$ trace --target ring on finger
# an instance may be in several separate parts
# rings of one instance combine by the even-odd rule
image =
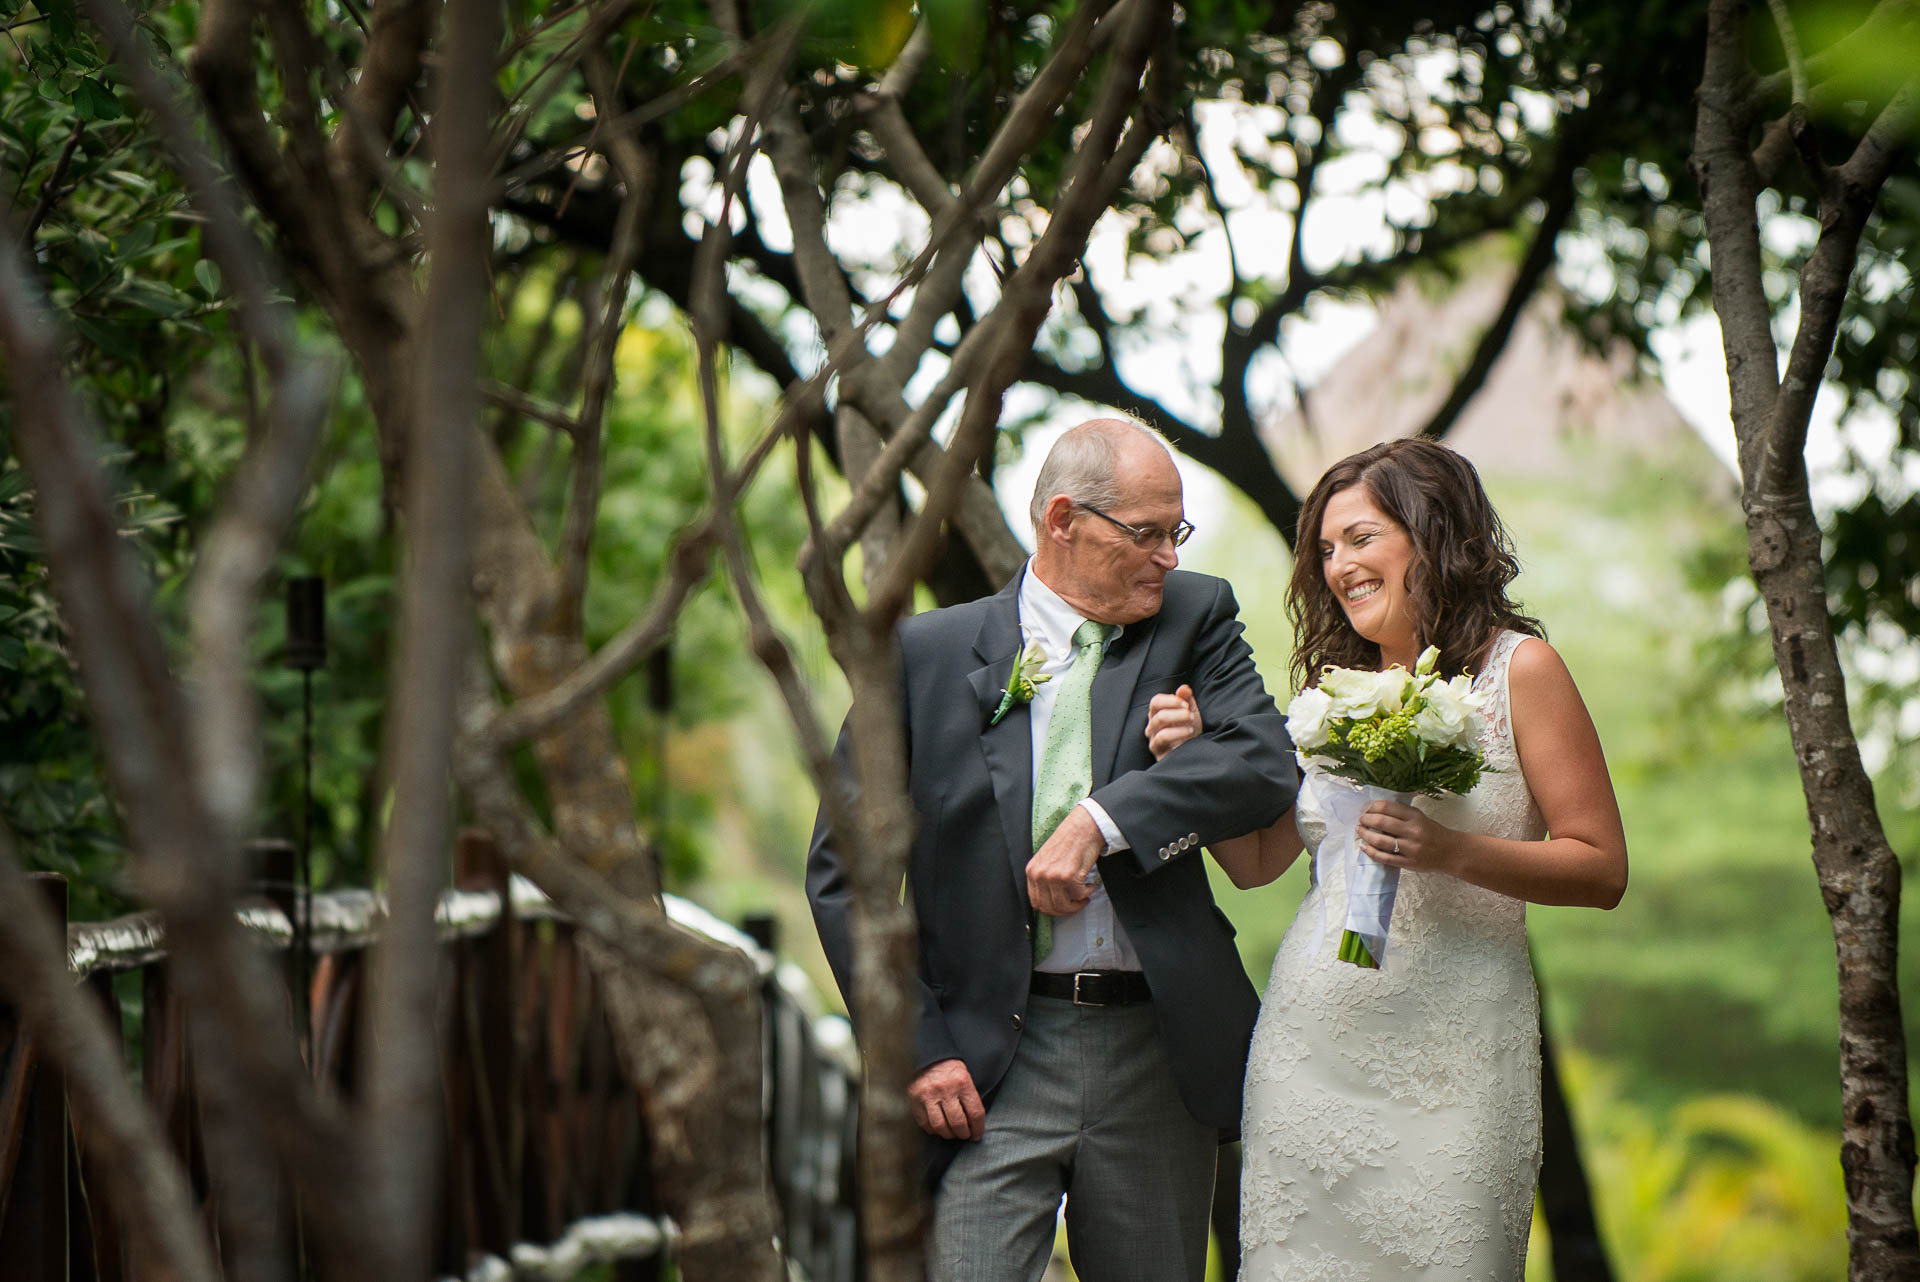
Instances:
[[[1396,837],[1393,842],[1392,853],[1396,856],[1400,854],[1400,845]]]

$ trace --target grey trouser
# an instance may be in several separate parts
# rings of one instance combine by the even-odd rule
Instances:
[[[1218,1131],[1194,1120],[1181,1102],[1150,1004],[1096,1007],[1036,996],[1030,998],[1021,1042],[987,1112],[984,1139],[961,1147],[935,1194],[928,1264],[929,1282],[1038,1282],[1050,1260],[1063,1195],[1071,1259],[1081,1282],[1201,1282],[1204,1276]]]

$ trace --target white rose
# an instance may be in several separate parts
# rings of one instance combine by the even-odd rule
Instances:
[[[1287,729],[1297,748],[1306,749],[1323,746],[1329,741],[1328,720],[1333,700],[1319,687],[1309,687],[1296,694],[1289,704],[1287,712]]]
[[[1403,705],[1412,679],[1403,669],[1394,666],[1380,673],[1335,667],[1324,671],[1318,687],[1330,697],[1332,704],[1329,714],[1334,719],[1363,720],[1384,712],[1393,712]]]
[[[1424,705],[1414,718],[1414,729],[1421,739],[1436,746],[1454,746],[1468,749],[1476,746],[1484,724],[1480,710],[1486,699],[1485,693],[1473,691],[1470,679],[1463,675],[1444,683],[1432,680],[1422,692]]]
[[[1450,699],[1434,699],[1430,693],[1412,719],[1412,729],[1417,738],[1433,747],[1451,746],[1459,743],[1468,723],[1468,709],[1457,701]]]

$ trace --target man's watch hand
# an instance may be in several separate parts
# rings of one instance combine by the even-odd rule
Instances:
[[[1081,807],[1075,806],[1055,831],[1034,854],[1027,866],[1027,880],[1030,903],[1038,911],[1053,916],[1068,916],[1080,911],[1092,896],[1086,877],[1106,848],[1106,842],[1093,818]]]
[[[984,1106],[964,1061],[954,1058],[934,1062],[915,1076],[908,1089],[911,1112],[915,1122],[926,1132],[940,1138],[979,1141],[984,1133]]]

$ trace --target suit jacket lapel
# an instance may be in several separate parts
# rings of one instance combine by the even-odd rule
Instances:
[[[1028,705],[1016,701],[996,724],[988,725],[1010,680],[1014,661],[1022,643],[1017,599],[1024,573],[988,601],[986,614],[973,645],[973,654],[983,664],[968,675],[976,698],[982,747],[1005,834],[1009,861],[1024,900],[1026,865],[1032,854],[1032,730]]]
[[[1096,790],[1110,782],[1116,764],[1123,724],[1155,630],[1158,616],[1127,626],[1110,648],[1095,676],[1091,694],[1091,785]]]

